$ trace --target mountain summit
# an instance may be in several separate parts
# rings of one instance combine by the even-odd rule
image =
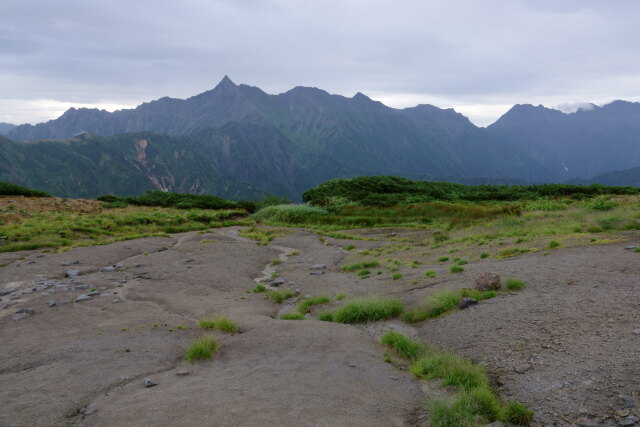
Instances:
[[[284,194],[297,199],[302,191],[329,179],[359,175],[397,175],[415,179],[455,180],[468,183],[491,182],[555,182],[592,177],[612,171],[630,169],[640,165],[640,104],[621,101],[568,114],[541,106],[516,105],[489,128],[479,128],[454,110],[425,105],[402,109],[389,108],[359,92],[351,98],[330,94],[318,88],[298,87],[277,95],[270,95],[256,87],[235,83],[226,75],[213,89],[187,99],[161,98],[130,109],[109,112],[95,109],[70,109],[57,119],[42,124],[17,126],[6,131],[9,138],[0,143],[0,179],[40,188],[55,194],[71,196],[93,196],[103,193],[136,193],[153,188],[185,192],[212,193],[231,198],[256,197],[268,193]]]

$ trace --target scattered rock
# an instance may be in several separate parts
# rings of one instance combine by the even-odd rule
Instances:
[[[285,283],[285,279],[283,278],[276,278],[271,284],[271,286],[277,287]]]
[[[98,295],[100,293],[97,291],[90,291],[87,295],[91,297],[94,296]]]
[[[578,284],[577,280],[574,280],[572,279],[567,281],[567,285],[572,286],[576,285]]]
[[[148,378],[144,378],[143,381],[144,387],[149,388],[157,385],[157,383],[152,380],[153,379],[146,377]]]
[[[69,266],[77,264],[79,264],[79,261],[75,260],[77,261],[64,261],[60,262],[60,265],[63,266]]]
[[[14,291],[14,290],[5,289],[1,289],[0,292],[0,297],[8,295]]]
[[[121,303],[125,301],[124,300],[117,298],[113,300],[112,303],[113,304]]]
[[[324,273],[326,272],[322,271],[315,270],[310,272],[311,275],[319,275],[326,274]]]
[[[316,264],[312,266],[309,268],[312,270],[323,270],[327,268],[328,267],[324,264]]]
[[[514,369],[516,373],[523,373],[530,369],[531,368],[531,364],[527,363],[525,363],[515,367]]]
[[[90,415],[95,412],[97,411],[97,410],[96,406],[92,404],[84,408],[80,409],[79,414],[83,416],[83,418],[86,416]]]
[[[632,415],[632,416],[625,417],[625,418],[621,420],[618,424],[620,426],[634,426],[638,423],[638,419],[637,417]]]
[[[75,302],[80,302],[90,300],[93,298],[87,294],[80,294],[75,300]]]
[[[189,258],[184,262],[188,263],[195,262],[195,259],[193,258]]]
[[[48,307],[54,307],[57,303],[57,301],[55,300],[47,300],[46,303]]]
[[[35,311],[31,309],[21,309],[17,311],[11,316],[14,321],[18,321],[22,320],[31,316],[35,313]]]
[[[640,335],[640,328],[638,329],[633,330],[633,334],[638,335]]]
[[[80,275],[80,271],[76,269],[71,269],[66,272],[67,277],[76,277]]]
[[[623,249],[628,250],[633,250],[637,247],[635,245],[633,246],[627,246]]]
[[[464,297],[459,304],[459,309],[465,309],[473,305],[479,304],[478,303],[478,301],[472,298],[466,297]]]
[[[180,370],[176,372],[177,377],[178,376],[186,376],[190,374],[190,371],[186,370]]]
[[[501,288],[501,283],[500,276],[494,273],[485,273],[475,279],[475,285],[476,289],[483,291],[498,290]]]
[[[117,267],[115,266],[109,266],[101,268],[101,272],[115,272],[117,271]]]
[[[629,397],[620,395],[619,398],[619,403],[625,408],[631,408],[635,406],[635,400]]]
[[[356,365],[352,363],[348,363],[348,366],[353,368],[353,367],[357,366]]]

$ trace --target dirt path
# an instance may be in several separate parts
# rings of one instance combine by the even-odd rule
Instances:
[[[428,397],[431,387],[413,379],[409,374],[384,362],[384,350],[376,340],[383,331],[394,328],[428,343],[457,352],[485,365],[505,398],[521,400],[536,410],[536,425],[614,425],[626,416],[638,415],[640,398],[640,302],[640,257],[620,244],[563,249],[546,256],[536,253],[505,260],[491,259],[467,263],[464,273],[453,275],[417,246],[389,256],[405,260],[422,259],[419,269],[401,264],[402,280],[391,280],[388,272],[366,279],[340,272],[340,264],[356,258],[355,251],[399,244],[379,234],[380,242],[339,241],[296,230],[264,247],[237,235],[237,226],[204,234],[186,233],[169,238],[151,238],[73,250],[63,253],[24,252],[25,260],[9,255],[0,271],[0,290],[5,290],[0,305],[0,426],[67,425],[335,425],[424,425],[421,405]],[[518,293],[499,297],[445,317],[410,326],[398,320],[355,327],[313,320],[287,321],[277,319],[278,313],[292,309],[306,295],[379,295],[400,298],[410,307],[437,289],[468,286],[485,270],[523,279],[530,285]],[[189,365],[181,360],[185,344],[204,333],[196,325],[197,318],[225,314],[238,324],[241,334],[216,333],[221,347],[213,360]],[[278,306],[263,294],[248,293],[257,280],[267,280],[275,270],[284,281],[278,288],[299,291],[299,296]],[[424,279],[424,269],[438,270],[437,279]],[[150,376],[158,385],[145,389],[142,379]],[[326,264],[321,274],[311,274],[313,264]],[[74,303],[78,296],[91,293],[91,299]],[[80,276],[66,278],[67,271],[78,269]],[[342,248],[352,243],[358,247],[351,253]],[[269,264],[274,257],[283,261],[277,267]],[[15,313],[30,308],[34,313]]]

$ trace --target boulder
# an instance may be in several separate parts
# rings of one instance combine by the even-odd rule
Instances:
[[[499,290],[501,287],[501,283],[500,276],[494,273],[485,273],[475,279],[475,286],[477,290],[484,291]]]

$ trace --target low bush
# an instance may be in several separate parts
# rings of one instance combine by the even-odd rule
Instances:
[[[509,278],[505,281],[505,285],[508,290],[515,291],[519,290],[525,287],[526,286],[525,282],[519,279]]]
[[[228,318],[224,316],[220,316],[214,319],[201,319],[198,323],[201,328],[210,329],[214,329],[230,333],[238,333],[238,328],[236,324]]]
[[[206,336],[196,340],[186,348],[185,354],[185,358],[187,361],[192,363],[198,360],[205,359],[210,359],[218,347],[218,342],[214,336]]]
[[[299,303],[297,308],[299,313],[306,313],[310,311],[312,307],[318,305],[327,304],[330,302],[330,298],[326,296],[319,296],[315,297],[312,297],[305,299]]]
[[[332,322],[334,321],[334,316],[332,312],[328,311],[323,311],[325,312],[321,312],[317,315],[317,319],[321,321],[325,321]]]
[[[437,275],[436,271],[432,270],[428,270],[424,272],[424,277],[429,278],[435,278]]]
[[[363,262],[347,265],[342,267],[342,271],[345,272],[351,272],[360,270],[365,269],[379,267],[380,263],[377,261],[366,261],[368,262]]]
[[[464,271],[464,268],[461,266],[456,264],[450,267],[450,273],[459,273]]]
[[[404,307],[400,301],[391,299],[373,298],[365,298],[361,299],[355,299],[346,303],[335,311],[334,316],[335,321],[339,323],[358,323],[383,320],[402,314]]]
[[[268,296],[275,302],[279,304],[280,304],[285,300],[293,297],[296,294],[292,291],[277,291],[273,290],[268,292]]]
[[[3,182],[0,182],[0,196],[16,196],[39,197],[51,197],[50,194],[43,191],[31,189],[20,185]]]
[[[381,343],[393,348],[399,355],[408,359],[416,359],[421,356],[425,349],[419,342],[409,339],[402,334],[394,331],[390,331],[381,336]]]
[[[288,204],[282,205],[269,206],[261,209],[252,215],[255,220],[260,222],[269,221],[276,223],[293,224],[303,223],[311,217],[324,216],[328,214],[327,211],[319,207],[310,205],[303,205]]]

